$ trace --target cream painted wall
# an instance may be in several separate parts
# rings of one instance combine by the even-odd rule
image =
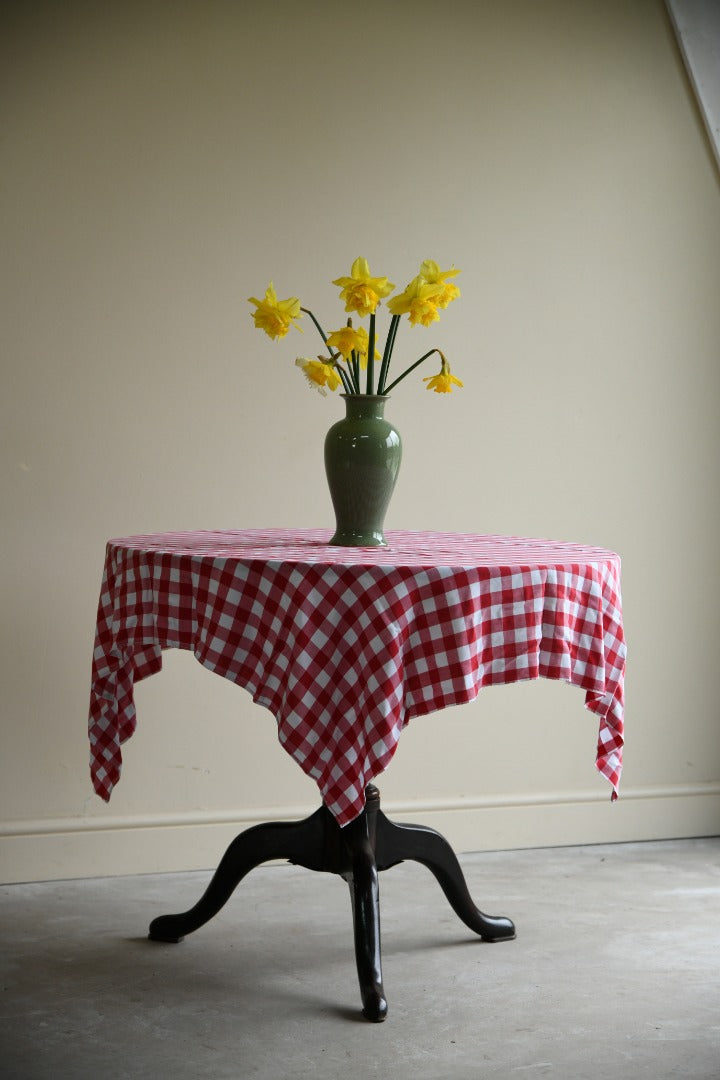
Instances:
[[[208,674],[187,654],[167,653],[164,673],[137,687],[138,731],[125,748],[124,775],[108,807],[92,794],[87,770],[86,715],[95,613],[106,538],[146,530],[332,524],[322,468],[322,439],[342,404],[308,393],[292,363],[313,336],[274,345],[254,331],[245,299],[274,278],[281,295],[298,294],[327,321],[340,311],[330,282],[363,253],[374,270],[404,284],[425,256],[462,267],[462,296],[433,331],[404,327],[398,354],[409,359],[437,342],[447,352],[466,388],[446,400],[409,381],[394,395],[390,414],[404,436],[405,459],[388,526],[548,536],[606,545],[621,552],[629,655],[624,796],[615,806],[594,767],[596,724],[577,690],[546,682],[485,691],[474,704],[412,722],[381,785],[386,809],[439,826],[461,850],[716,833],[720,828],[720,744],[716,666],[720,648],[718,560],[720,181],[661,0],[529,0],[396,4],[274,3],[210,3],[4,4],[0,106],[2,133],[2,676],[0,790],[0,878],[16,880],[211,866],[240,825],[315,809],[317,790],[277,745],[274,721],[241,690]]]

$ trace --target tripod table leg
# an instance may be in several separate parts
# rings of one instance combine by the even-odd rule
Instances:
[[[207,922],[223,907],[241,880],[255,867],[266,861],[274,859],[287,859],[306,865],[320,864],[323,858],[326,812],[321,808],[308,818],[298,822],[270,822],[247,829],[234,839],[225,853],[205,893],[194,907],[183,913],[160,916],[152,921],[148,935],[151,940],[175,943]]]
[[[515,926],[511,920],[504,917],[486,915],[476,907],[469,892],[461,867],[448,841],[439,832],[424,826],[391,822],[380,810],[377,814],[375,851],[378,868],[383,869],[403,860],[414,860],[426,866],[435,876],[452,908],[461,920],[485,941],[511,940],[516,937]]]
[[[375,807],[369,798],[366,811],[357,819],[345,827],[342,834],[351,860],[351,870],[342,874],[350,886],[353,915],[356,962],[364,1015],[369,1021],[380,1022],[386,1019],[388,1007],[383,986],[381,961],[379,894],[378,872],[373,847],[374,817]]]

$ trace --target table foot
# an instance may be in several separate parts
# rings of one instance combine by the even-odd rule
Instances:
[[[299,822],[279,822],[262,824],[251,828],[238,835],[229,846],[203,896],[192,908],[183,913],[160,916],[151,922],[148,935],[151,940],[172,943],[180,942],[184,936],[198,929],[220,911],[242,879],[255,867],[266,861],[276,859],[304,862],[322,862],[324,847],[324,821],[327,811],[323,807],[310,817]]]

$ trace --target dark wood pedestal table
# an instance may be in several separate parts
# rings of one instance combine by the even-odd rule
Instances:
[[[620,562],[613,552],[574,544],[503,537],[399,532],[389,533],[387,549],[330,548],[326,532],[303,530],[250,530],[241,532],[156,534],[108,542],[96,630],[90,710],[91,773],[96,792],[107,800],[121,773],[121,744],[135,731],[134,683],[161,669],[163,648],[190,649],[204,666],[244,687],[276,716],[280,742],[321,789],[324,804],[304,821],[263,823],[239,834],[227,850],[202,898],[187,912],[157,917],[148,932],[154,941],[177,942],[215,916],[248,872],[265,861],[283,859],[312,870],[340,875],[350,884],[357,966],[364,1016],[377,1023],[387,1016],[381,964],[378,873],[408,859],[420,862],[433,873],[457,916],[486,942],[514,939],[516,927],[508,917],[484,915],[472,900],[459,864],[448,842],[431,828],[391,822],[380,809],[379,791],[370,781],[389,765],[404,726],[411,718],[474,699],[482,686],[540,677],[562,679],[584,689],[586,704],[600,720],[596,762],[616,797],[621,767],[625,651],[620,598]]]
[[[356,962],[364,1017],[377,1022],[386,1019],[387,1005],[382,981],[378,873],[408,859],[425,865],[435,876],[452,907],[461,920],[485,941],[511,940],[516,936],[513,922],[508,918],[486,915],[476,907],[470,895],[459,862],[445,838],[431,828],[391,822],[380,809],[380,794],[373,784],[366,789],[366,809],[342,830],[324,805],[304,821],[260,824],[241,833],[230,845],[206,891],[195,907],[184,913],[157,917],[150,925],[150,940],[175,943],[210,920],[224,905],[247,872],[267,860],[284,859],[312,870],[340,874],[349,884],[352,903]]]

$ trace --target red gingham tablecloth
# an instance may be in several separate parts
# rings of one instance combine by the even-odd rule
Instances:
[[[331,548],[327,530],[269,530],[155,534],[111,540],[107,547],[96,628],[89,723],[92,780],[97,793],[107,801],[121,774],[121,744],[135,732],[134,683],[160,670],[163,648],[190,649],[202,665],[244,687],[276,717],[280,743],[319,787],[325,803],[342,826],[363,811],[365,786],[389,765],[404,726],[413,717],[472,700],[484,686],[540,677],[564,680],[585,690],[585,704],[600,719],[596,767],[610,782],[615,800],[621,771],[625,654],[621,607],[619,556],[604,549],[544,540],[399,531],[387,533],[387,548]]]

